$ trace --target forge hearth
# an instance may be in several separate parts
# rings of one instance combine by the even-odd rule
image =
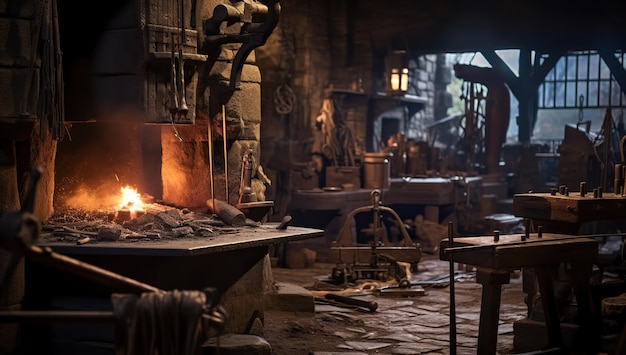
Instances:
[[[56,213],[43,224],[43,233],[42,238],[44,242],[72,242],[89,236],[95,242],[120,242],[131,241],[135,243],[139,241],[159,239],[176,241],[185,238],[207,238],[240,232],[242,227],[234,227],[227,224],[218,217],[212,214],[200,212],[194,212],[187,209],[180,209],[156,203],[143,204],[142,210],[132,211],[127,208],[122,208],[111,211],[86,211],[78,209],[65,209]],[[250,220],[244,227],[252,228],[260,226],[258,222]]]

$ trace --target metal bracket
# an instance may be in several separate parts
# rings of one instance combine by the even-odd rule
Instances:
[[[204,48],[214,45],[221,45],[231,43],[242,43],[233,60],[229,84],[230,91],[240,90],[241,73],[245,62],[250,53],[256,48],[264,44],[278,23],[281,8],[279,0],[267,0],[263,1],[249,0],[238,1],[243,3],[243,10],[231,5],[221,4],[214,8],[213,16],[203,22],[203,30],[205,35]],[[238,23],[242,23],[239,33],[231,34],[222,33],[221,28],[222,23],[226,23],[226,28]]]

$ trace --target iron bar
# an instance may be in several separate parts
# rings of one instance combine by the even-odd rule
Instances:
[[[450,284],[450,345],[450,355],[456,355],[456,321],[455,298],[455,277],[454,262],[451,254],[450,256],[449,261],[449,268],[450,276],[449,274]],[[448,238],[451,244],[453,242],[453,227],[452,222],[448,222]]]
[[[225,110],[225,106],[226,105],[222,104],[222,129],[224,157],[224,164],[225,186],[225,200],[228,204],[229,200],[229,194],[228,171],[228,160],[227,141],[226,118]]]

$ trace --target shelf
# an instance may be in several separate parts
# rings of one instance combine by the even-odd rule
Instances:
[[[358,91],[347,89],[332,89],[330,94],[336,95],[334,94],[343,95],[347,95],[360,96],[366,98],[370,96],[370,94],[364,91]]]
[[[410,104],[419,104],[423,105],[427,103],[428,99],[425,97],[412,95],[396,96],[392,96],[386,95],[382,93],[376,93],[373,98],[377,100],[390,100]]]

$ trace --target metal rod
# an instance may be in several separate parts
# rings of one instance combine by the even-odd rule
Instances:
[[[188,107],[186,103],[186,88],[185,81],[183,51],[182,46],[179,46],[179,70],[180,102],[180,106],[178,110],[179,117],[186,118],[188,111]]]
[[[450,355],[456,355],[456,321],[455,298],[455,277],[454,262],[451,254],[449,259],[450,287]],[[452,245],[453,243],[453,234],[454,234],[452,222],[448,222],[448,239]]]
[[[170,108],[169,108],[171,116],[172,122],[173,122],[176,115],[177,115],[179,106],[178,103],[177,77],[174,40],[172,36],[170,43],[171,50],[170,67]]]
[[[225,105],[222,103],[222,129],[224,156],[224,165],[225,187],[225,200],[228,204],[229,200],[229,195],[228,172],[228,159],[227,142],[226,119],[225,109]]]
[[[212,127],[212,120],[209,113],[207,120],[207,130],[208,144],[209,164],[210,186],[212,205],[213,212],[215,213],[215,200],[214,177],[214,173],[213,150]]]

